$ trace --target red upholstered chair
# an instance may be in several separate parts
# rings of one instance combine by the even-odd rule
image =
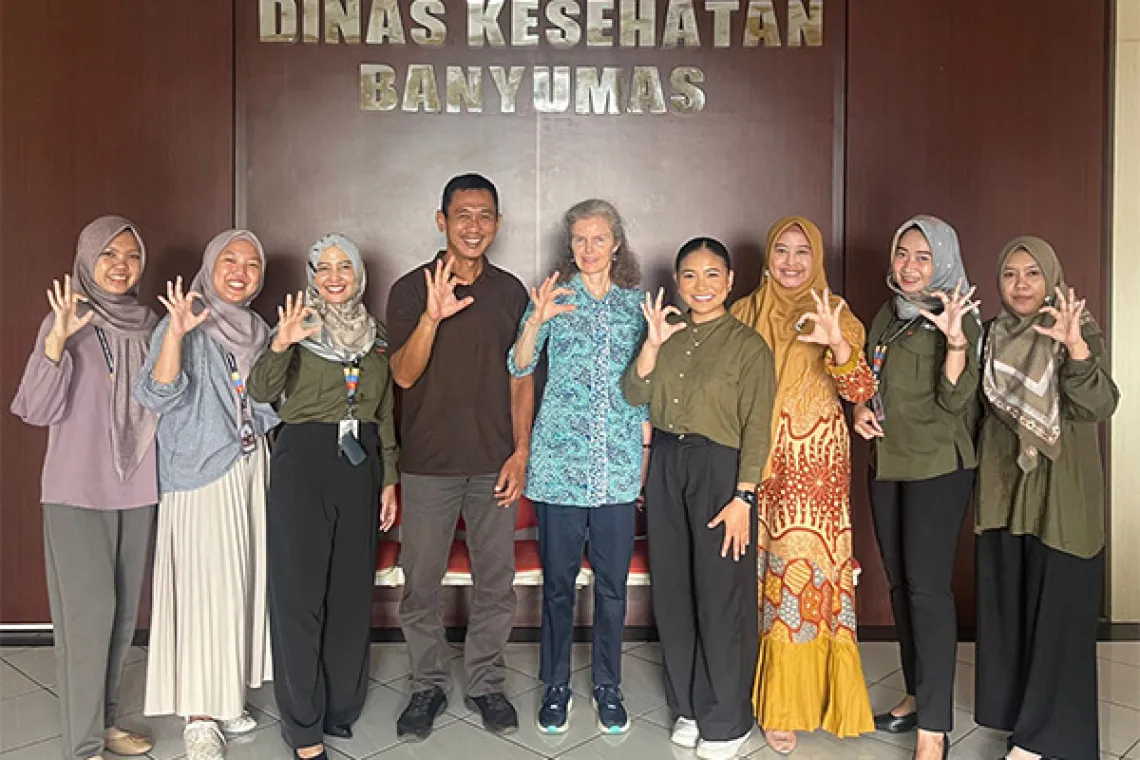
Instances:
[[[401,545],[398,540],[387,540],[382,536],[378,547],[375,585],[389,587],[403,586],[404,581],[403,569],[398,565]],[[402,514],[402,505],[400,499],[400,488],[398,484],[396,489],[397,499],[397,515],[392,531],[400,525]]]
[[[537,520],[533,503],[524,496],[520,498],[516,511],[515,533],[526,531],[526,537],[517,537],[515,541],[515,585],[542,585],[542,567],[537,539],[530,537],[533,529],[537,527]]]

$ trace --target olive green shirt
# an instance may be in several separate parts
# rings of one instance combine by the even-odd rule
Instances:
[[[256,401],[271,403],[281,400],[277,412],[282,421],[292,424],[311,422],[335,423],[348,417],[347,390],[343,365],[324,359],[304,348],[295,345],[280,354],[268,348],[251,370],[247,385],[250,397]],[[380,453],[383,465],[383,486],[398,482],[398,449],[394,421],[394,396],[386,347],[380,347],[361,358],[354,418],[364,422],[378,423]]]
[[[896,317],[892,304],[888,302],[878,313],[868,332],[866,355],[873,358],[876,346],[885,340],[889,341],[878,382],[886,419],[881,424],[884,435],[873,442],[872,465],[876,480],[910,481],[933,478],[953,472],[960,467],[973,468],[977,465],[974,438],[980,414],[978,395],[980,372],[979,344],[981,329],[977,321],[968,314],[963,321],[963,332],[969,343],[966,353],[966,366],[956,383],[951,383],[943,371],[947,350],[945,335],[922,317],[909,322]]]
[[[978,443],[979,459],[976,488],[975,532],[1004,528],[1016,535],[1033,535],[1053,549],[1083,558],[1094,557],[1105,545],[1105,491],[1097,425],[1109,419],[1117,407],[1119,392],[1108,372],[1103,336],[1092,323],[1082,330],[1091,353],[1087,360],[1074,361],[1064,353],[1058,376],[1061,419],[1061,449],[1056,461],[1038,455],[1036,468],[1026,473],[1018,464],[1019,443],[1017,432],[993,412],[987,400]]]
[[[729,313],[711,322],[695,324],[686,318],[687,328],[669,338],[660,348],[654,370],[645,378],[638,377],[634,361],[622,378],[623,393],[632,406],[649,405],[650,422],[656,428],[675,435],[690,434],[702,435],[717,443],[740,451],[737,482],[759,483],[769,454],[775,385],[774,358],[765,341],[754,329],[743,324]]]

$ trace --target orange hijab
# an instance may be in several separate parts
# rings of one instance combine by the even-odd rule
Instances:
[[[731,309],[732,314],[741,321],[753,327],[765,340],[774,354],[777,383],[772,419],[772,443],[774,447],[782,411],[790,412],[793,423],[814,409],[814,402],[830,403],[835,397],[834,383],[825,367],[827,347],[799,341],[796,323],[804,314],[817,310],[812,291],[820,295],[829,288],[824,267],[824,251],[822,235],[818,227],[808,219],[792,215],[777,221],[770,229],[767,237],[765,267],[761,285],[749,296],[736,302]],[[798,226],[808,239],[812,250],[811,273],[803,285],[793,290],[781,286],[770,272],[770,264],[776,242],[780,235],[792,226]],[[846,336],[851,330],[850,322],[856,322],[845,307],[839,316]],[[832,295],[831,304],[833,308],[842,300]],[[860,344],[852,343],[853,351],[860,351]],[[766,465],[765,478],[771,473]]]

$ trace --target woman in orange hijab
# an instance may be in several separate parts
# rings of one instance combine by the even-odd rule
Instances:
[[[753,703],[771,749],[785,755],[796,747],[796,732],[821,728],[841,738],[875,730],[857,646],[849,495],[850,483],[849,433],[840,401],[868,402],[877,384],[862,352],[866,330],[841,299],[830,294],[824,267],[822,236],[817,226],[801,216],[778,220],[768,234],[763,282],[751,295],[733,305],[732,314],[764,336],[776,359],[777,387],[772,419],[772,450],[758,491],[761,640]]]

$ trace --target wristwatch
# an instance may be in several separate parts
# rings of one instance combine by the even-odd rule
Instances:
[[[741,490],[737,489],[734,493],[734,498],[737,498],[743,501],[752,507],[757,507],[757,497],[755,491]]]

